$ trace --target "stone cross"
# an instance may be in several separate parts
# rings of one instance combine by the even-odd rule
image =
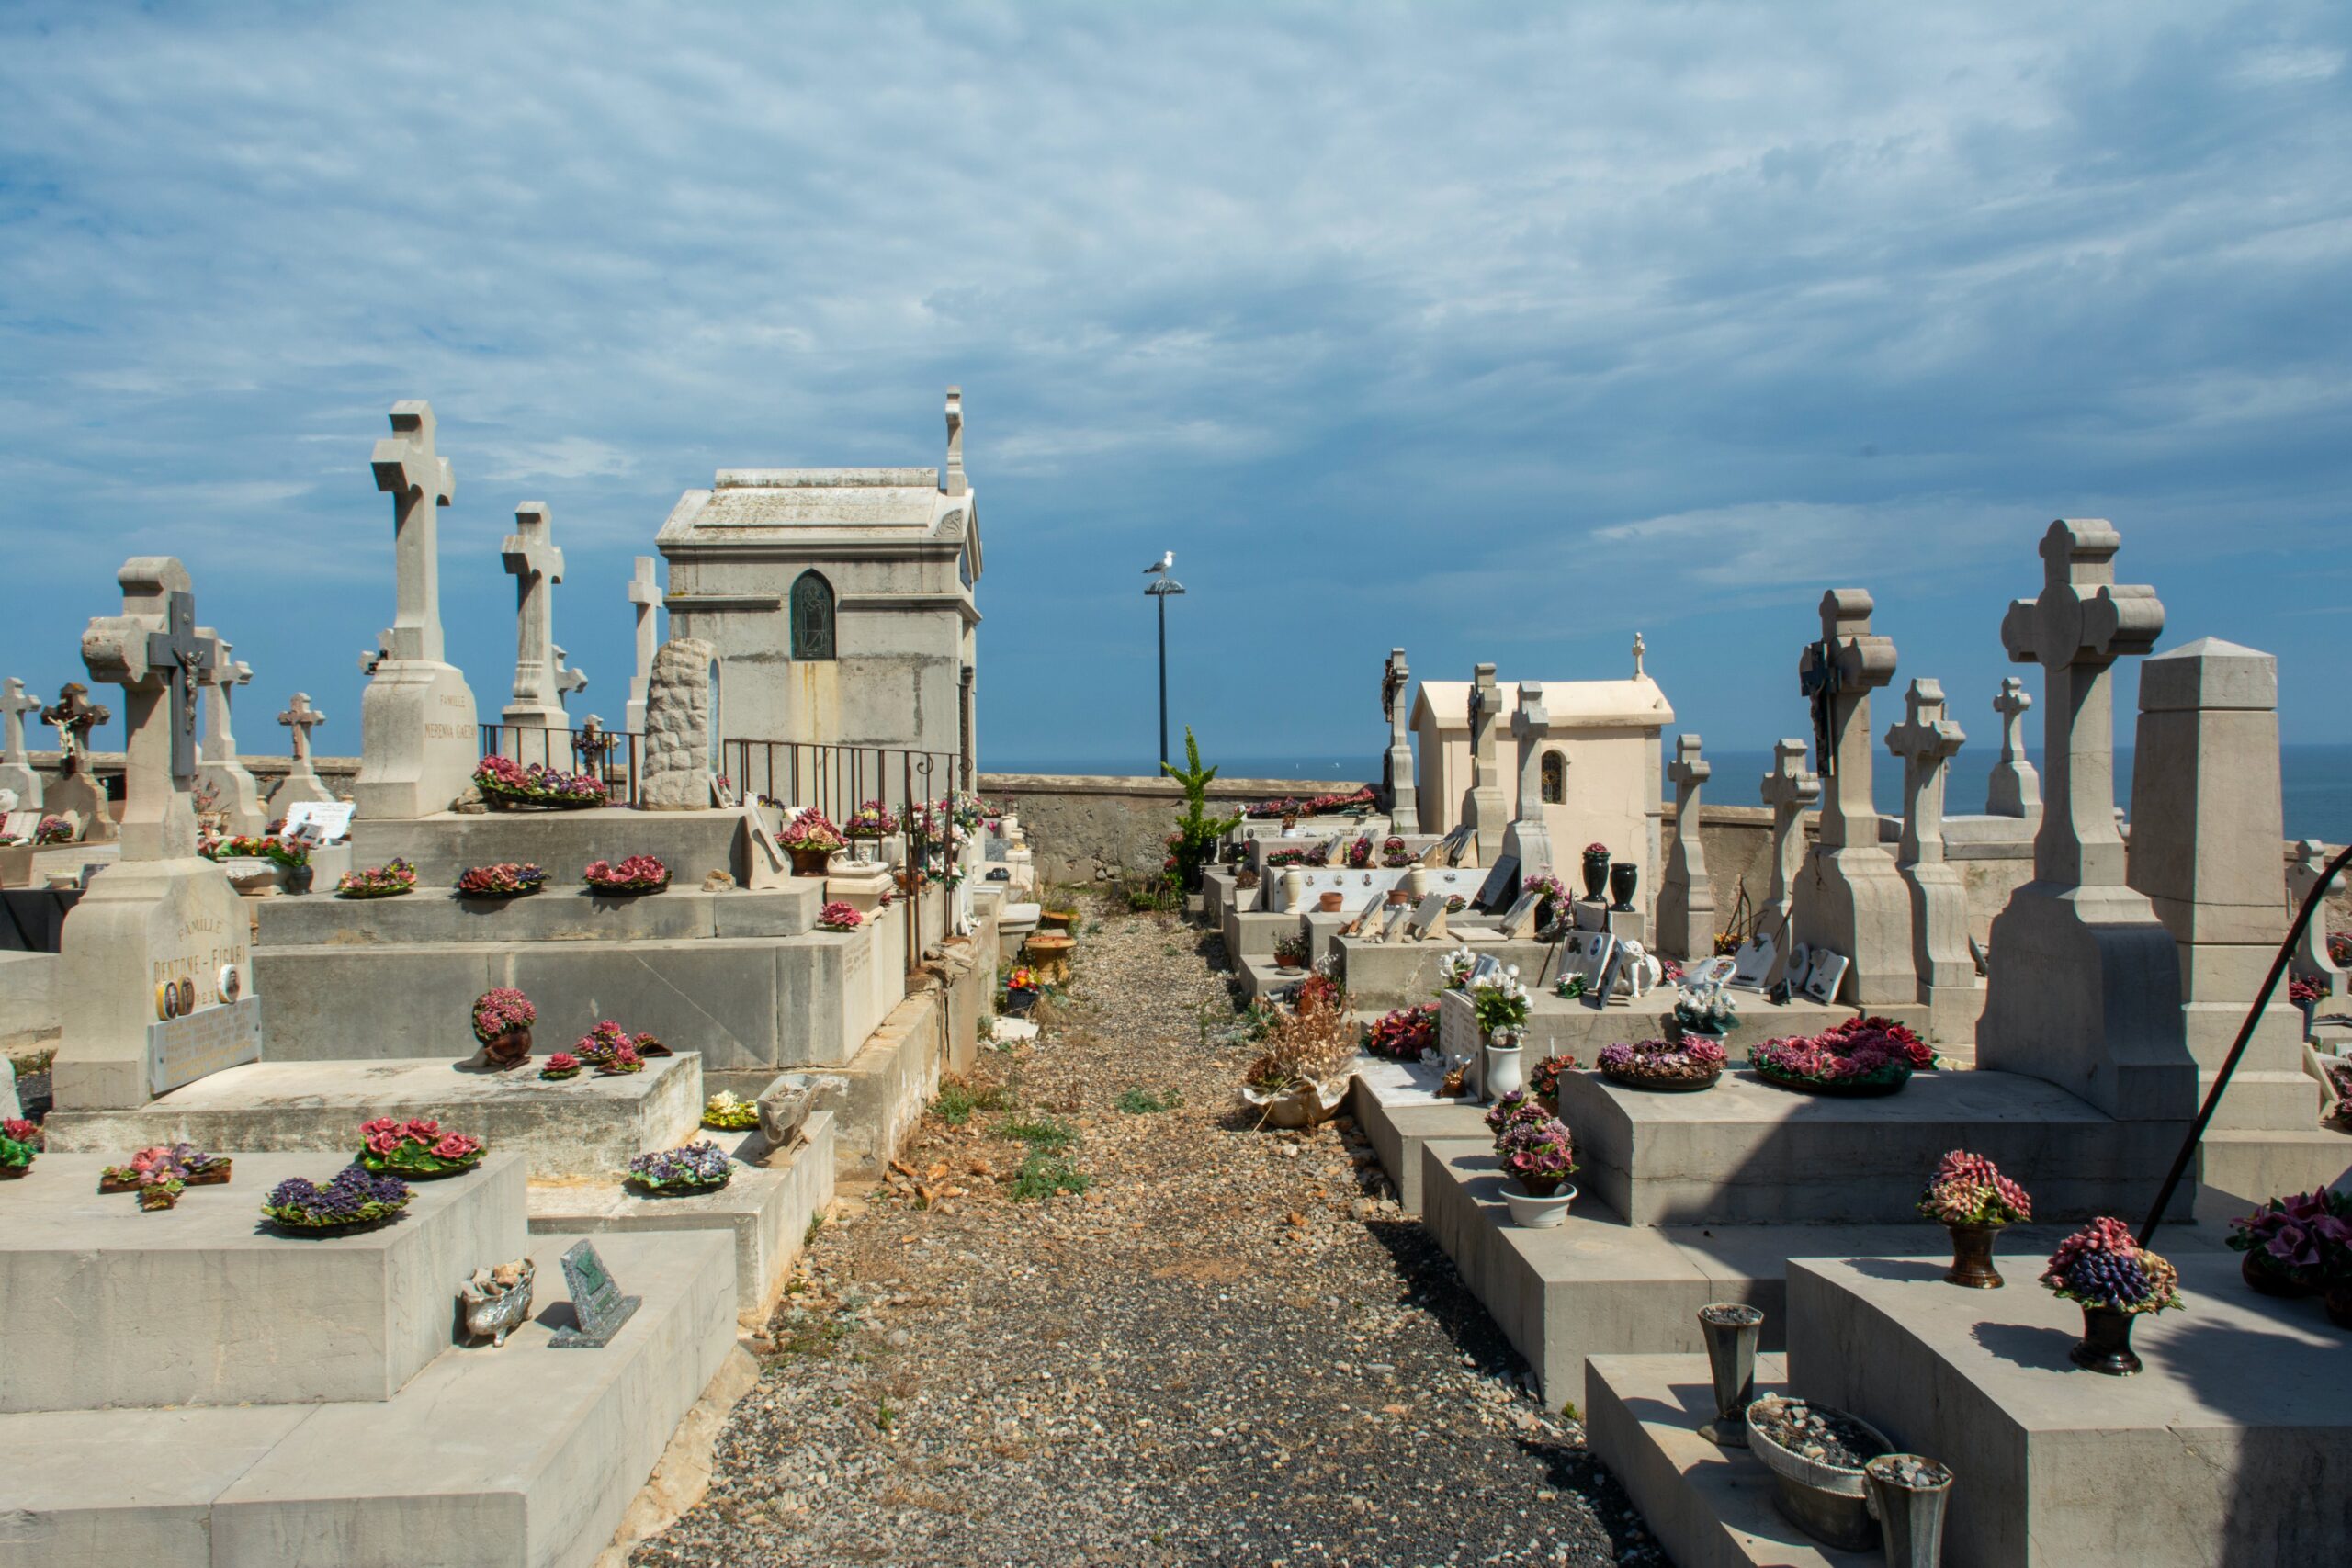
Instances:
[[[1702,754],[1702,737],[1687,730],[1679,735],[1674,761],[1665,772],[1677,789],[1677,829],[1658,902],[1659,939],[1663,951],[1694,960],[1712,957],[1715,934],[1715,903],[1701,842],[1701,800],[1702,788],[1713,770]]]
[[[514,708],[540,708],[560,704],[556,651],[552,640],[551,586],[561,581],[565,565],[562,551],[552,542],[549,509],[544,502],[525,502],[515,509],[516,531],[505,536],[503,547],[503,569],[516,580],[517,657],[513,688]]]
[[[1634,663],[1633,679],[1645,679],[1644,660],[1645,652],[1645,643],[1641,634],[1637,631],[1631,649]]]
[[[37,713],[42,705],[38,697],[28,694],[20,678],[9,677],[0,687],[0,763],[20,766],[28,765],[29,760],[24,739],[25,716],[28,713]]]
[[[1884,739],[1889,750],[1905,763],[1905,826],[1898,863],[1905,866],[1942,862],[1945,858],[1943,826],[1946,764],[1966,739],[1958,724],[1945,717],[1945,699],[1939,682],[1925,678],[1913,680],[1906,694],[1906,719],[1889,728]]]
[[[290,729],[293,760],[298,763],[308,764],[311,757],[310,729],[326,719],[326,715],[311,707],[307,693],[296,692],[288,709],[279,714],[277,721]]]
[[[594,774],[601,779],[607,755],[620,744],[620,737],[605,732],[599,715],[590,714],[574,740],[575,748]]]
[[[1805,648],[1800,661],[1800,689],[1815,705],[1816,746],[1825,784],[1819,840],[1825,849],[1872,846],[1879,842],[1879,819],[1872,805],[1869,693],[1890,682],[1897,661],[1893,640],[1871,632],[1871,596],[1861,589],[1837,589],[1825,593],[1820,607],[1822,639]]]
[[[2306,927],[2291,957],[2293,974],[2319,984],[2326,994],[2341,998],[2346,991],[2344,967],[2335,963],[2327,947],[2324,913],[2321,910]],[[2299,909],[2324,871],[2330,853],[2323,840],[2307,838],[2293,843],[2294,856],[2287,870],[2287,911],[2290,917]]]
[[[1480,864],[1491,866],[1498,857],[1507,823],[1498,768],[1496,732],[1501,714],[1501,702],[1494,663],[1476,664],[1469,702],[1473,775],[1467,818],[1476,830]]]
[[[1774,769],[1761,776],[1760,801],[1772,810],[1769,891],[1758,913],[1757,933],[1774,938],[1783,959],[1791,947],[1788,936],[1792,892],[1806,847],[1801,821],[1805,811],[1816,804],[1821,795],[1821,779],[1805,766],[1808,744],[1802,739],[1789,738],[1776,742]]]
[[[583,690],[589,683],[589,677],[583,671],[568,665],[566,650],[560,645],[551,645],[554,663],[554,685],[557,702],[560,704],[572,693]]]
[[[210,628],[199,628],[199,634],[211,639],[217,651],[209,680],[204,682],[208,692],[203,709],[203,732],[199,750],[202,761],[235,762],[238,753],[232,731],[232,692],[236,686],[251,682],[253,673],[250,664],[229,659],[233,644],[219,637]]]
[[[664,593],[656,580],[656,561],[654,557],[636,557],[634,570],[627,590],[628,600],[635,606],[635,673],[631,681],[625,716],[626,729],[639,736],[644,732],[646,699],[653,658],[659,645],[659,614],[664,603]]]
[[[2043,809],[2037,770],[2026,758],[2021,737],[2021,719],[2033,703],[2021,680],[2013,676],[2005,678],[1992,705],[2002,720],[2001,754],[1988,779],[1986,814],[2030,819],[2041,816]]]
[[[58,703],[40,711],[40,722],[58,730],[62,755],[61,773],[67,777],[78,773],[87,756],[89,731],[112,717],[109,708],[86,703],[87,687],[71,681],[62,686]]]
[[[1542,820],[1542,748],[1548,737],[1550,722],[1541,682],[1522,681],[1519,687],[1519,701],[1510,727],[1518,745],[1518,818],[1522,820]],[[1530,874],[1540,868],[1522,863],[1522,868]]]
[[[948,441],[945,465],[942,478],[942,492],[949,496],[962,496],[969,492],[963,462],[963,417],[960,387],[950,386],[945,391],[945,415]]]
[[[194,677],[210,666],[211,648],[196,637],[189,575],[176,558],[149,557],[130,558],[118,574],[123,592],[123,615],[92,619],[83,637],[83,657],[95,679],[124,687],[127,736],[126,799],[120,831],[125,861],[153,861],[194,856],[197,826],[190,794],[196,772],[193,723]]]
[[[2111,668],[2117,658],[2147,653],[2163,629],[2165,611],[2152,586],[2116,584],[2112,562],[2120,544],[2120,534],[2104,519],[2053,521],[2041,545],[2045,583],[2039,599],[2013,601],[2003,622],[2002,639],[2012,661],[2040,663],[2045,671],[2044,750],[2052,797],[2035,843],[2035,881],[2059,886],[2123,886],[2127,879],[2126,852],[2115,816]]]
[[[1392,833],[1402,835],[1419,831],[1418,794],[1408,736],[1409,714],[1403,696],[1411,677],[1403,648],[1392,649],[1384,670],[1382,691],[1384,715],[1392,730],[1383,767],[1387,778]]]
[[[435,451],[435,421],[429,401],[405,400],[394,403],[389,416],[394,435],[377,441],[370,462],[379,491],[394,495],[395,511],[396,613],[394,625],[379,639],[385,655],[394,660],[444,661],[445,647],[438,597],[436,508],[452,504],[455,477],[449,462]]]

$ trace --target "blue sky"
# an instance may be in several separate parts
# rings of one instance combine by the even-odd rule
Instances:
[[[275,714],[298,687],[331,714],[322,749],[356,749],[360,651],[391,618],[391,522],[366,463],[394,399],[430,398],[458,482],[440,538],[450,650],[493,716],[512,678],[513,595],[496,552],[518,501],[547,501],[570,563],[556,632],[593,682],[574,708],[617,720],[630,669],[626,577],[678,494],[724,466],[938,462],[941,389],[960,382],[987,544],[981,685],[983,758],[1140,758],[1153,748],[1153,643],[1140,567],[1175,547],[1174,702],[1216,754],[1374,753],[1380,660],[1401,642],[1422,676],[1578,679],[1623,673],[1635,629],[1685,725],[1742,750],[1804,728],[1792,670],[1825,586],[1868,585],[1909,675],[1939,676],[1975,745],[1990,744],[2003,605],[2039,584],[2034,541],[2054,515],[2107,515],[2123,530],[2123,576],[2161,591],[2171,644],[2211,633],[2278,653],[2288,739],[2342,740],[2352,592],[2352,7],[2135,4],[2065,6],[1027,6],[656,12],[650,6],[11,6],[0,22],[0,670],[53,694],[126,555],[176,553],[195,575],[199,610],[256,670],[240,740],[279,750]]]

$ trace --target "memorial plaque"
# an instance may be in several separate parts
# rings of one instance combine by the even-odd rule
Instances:
[[[347,839],[356,808],[352,802],[299,802],[288,808],[285,822],[286,833],[291,836],[312,825],[316,827],[316,835],[303,834],[307,841],[317,843],[338,843]]]
[[[1839,987],[1849,964],[1848,958],[1826,948],[1815,946],[1803,986],[1804,994],[1813,1000],[1824,1004],[1834,1004]]]
[[[12,810],[0,817],[0,837],[16,838],[29,840],[33,837],[42,815],[40,810]]]
[[[1533,935],[1537,910],[1543,897],[1542,892],[1522,892],[1512,903],[1500,922],[1500,934],[1507,940],[1526,940]]]
[[[575,1324],[557,1330],[550,1339],[551,1348],[602,1348],[608,1344],[641,1303],[641,1298],[622,1295],[591,1243],[582,1239],[565,1252],[560,1259]]]
[[[1771,937],[1753,937],[1743,942],[1735,956],[1735,969],[1728,985],[1735,988],[1761,991],[1777,955],[1777,944]]]
[[[1601,968],[1598,984],[1589,988],[1584,1000],[1589,1007],[1604,1008],[1611,1003],[1621,975],[1626,970],[1625,956],[1622,949],[1612,945]]]
[[[1464,988],[1474,988],[1483,985],[1499,983],[1503,976],[1504,968],[1498,958],[1490,953],[1482,953],[1476,957]]]
[[[1482,911],[1490,911],[1501,904],[1515,887],[1520,863],[1517,855],[1506,854],[1499,857],[1484,880],[1472,902],[1473,908]]]
[[[1388,906],[1381,928],[1381,941],[1385,942],[1398,940],[1404,936],[1414,915],[1414,908],[1409,904]]]
[[[147,1055],[149,1092],[156,1096],[226,1068],[261,1059],[261,998],[253,997],[183,1013],[177,1011],[183,994],[194,991],[191,983],[164,982],[172,989],[173,1016],[147,1026]]]
[[[1445,931],[1446,894],[1433,891],[1425,895],[1410,918],[1405,934],[1408,939],[1431,939],[1442,936]]]

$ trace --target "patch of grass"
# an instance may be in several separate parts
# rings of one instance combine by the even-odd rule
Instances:
[[[1175,1109],[1182,1104],[1181,1091],[1170,1089],[1165,1097],[1139,1088],[1126,1089],[1114,1101],[1115,1108],[1121,1112],[1131,1115],[1161,1113]]]
[[[896,1413],[887,1401],[877,1404],[876,1425],[879,1430],[887,1433],[894,1431],[896,1421]]]
[[[1083,1193],[1091,1184],[1091,1178],[1077,1169],[1066,1157],[1035,1147],[1017,1170],[1009,1192],[1014,1201],[1037,1201],[1060,1193]]]
[[[796,1310],[771,1325],[775,1346],[773,1354],[778,1357],[820,1355],[830,1350],[848,1334],[848,1326],[838,1318]]]
[[[1184,899],[1180,885],[1167,875],[1128,880],[1119,891],[1129,911],[1136,912],[1173,912],[1182,908]]]
[[[1035,1155],[1056,1154],[1079,1141],[1076,1130],[1067,1124],[1047,1119],[1033,1121],[1018,1120],[1007,1122],[999,1128],[1000,1135],[1029,1145]]]
[[[824,1221],[822,1214],[812,1214],[804,1233],[804,1248],[814,1245],[823,1226]]]
[[[976,1111],[993,1111],[1006,1109],[1005,1092],[1000,1086],[978,1089],[959,1081],[951,1080],[944,1083],[930,1109],[942,1122],[953,1126],[964,1125]]]
[[[1565,1401],[1560,1413],[1570,1422],[1581,1422],[1579,1408],[1574,1400]]]

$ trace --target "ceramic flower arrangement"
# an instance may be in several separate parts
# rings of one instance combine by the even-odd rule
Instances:
[[[473,897],[519,897],[538,893],[545,885],[547,874],[541,867],[529,863],[498,863],[468,869],[456,880],[455,888],[459,895]]]
[[[1034,968],[1026,965],[1013,967],[1008,974],[1005,983],[1008,991],[1036,991],[1043,988],[1043,982]]]
[[[386,864],[345,874],[338,879],[335,891],[338,897],[356,899],[388,897],[412,893],[416,886],[417,872],[413,863],[398,858]]]
[[[756,1102],[741,1099],[728,1091],[721,1091],[708,1098],[702,1114],[701,1123],[705,1128],[726,1131],[747,1130],[759,1124],[759,1111]]]
[[[533,1026],[537,1021],[536,1009],[524,993],[514,987],[494,987],[479,997],[471,1009],[471,1028],[477,1042],[486,1046]]]
[[[574,1044],[571,1055],[605,1076],[639,1071],[649,1057],[671,1054],[650,1032],[633,1035],[615,1020],[606,1019],[600,1021]],[[616,1061],[626,1063],[616,1068]]]
[[[1577,1170],[1572,1134],[1566,1125],[1525,1090],[1507,1095],[1489,1111],[1485,1122],[1495,1136],[1495,1149],[1504,1175],[1518,1182],[1529,1197],[1550,1198]]]
[[[42,1132],[37,1124],[26,1119],[11,1118],[0,1123],[0,1180],[23,1177],[44,1148]]]
[[[2049,1259],[2041,1281],[2055,1294],[2088,1308],[2133,1315],[2152,1314],[2180,1306],[2177,1270],[2163,1258],[2138,1246],[2128,1227],[2119,1219],[2102,1215],[2063,1240]]]
[[[2289,999],[2294,1005],[2306,1006],[2317,1003],[2328,994],[2316,980],[2299,976],[2290,976],[2289,979]]]
[[[309,864],[308,846],[266,836],[234,835],[200,840],[198,852],[206,858],[217,861],[232,859],[264,859],[287,867],[297,867]]]
[[[1933,1067],[1933,1052],[1909,1029],[1881,1017],[1849,1020],[1815,1036],[1767,1040],[1750,1050],[1750,1064],[1759,1077],[1784,1087],[1810,1092],[1841,1094],[1894,1093],[1916,1070]]]
[[[2031,1220],[2031,1198],[2018,1184],[2001,1174],[1991,1160],[1961,1149],[1945,1154],[1917,1203],[1917,1211],[1925,1217],[1949,1226],[1998,1227]]]
[[[1500,976],[1474,985],[1469,994],[1481,1033],[1491,1039],[1524,1027],[1531,1013],[1527,992],[1520,981],[1517,965],[1508,966]]]
[[[1558,1110],[1558,1088],[1562,1075],[1577,1067],[1577,1059],[1572,1055],[1544,1056],[1527,1075],[1527,1093],[1556,1114]]]
[[[1689,1091],[1703,1089],[1717,1082],[1728,1061],[1724,1047],[1714,1041],[1686,1035],[1679,1043],[1658,1039],[1611,1044],[1603,1048],[1598,1058],[1599,1070],[1611,1081],[1628,1087],[1653,1090]]]
[[[1738,1013],[1732,999],[1722,985],[1713,983],[1699,986],[1679,987],[1672,1017],[1685,1034],[1702,1034],[1719,1039],[1738,1025]]]
[[[1363,869],[1371,866],[1374,854],[1374,845],[1370,836],[1363,836],[1352,840],[1346,851],[1345,864],[1349,869]]]
[[[777,836],[778,842],[785,850],[831,852],[845,847],[846,840],[842,830],[813,807],[801,809]]]
[[[1554,993],[1556,997],[1570,999],[1579,998],[1585,995],[1589,986],[1587,976],[1579,972],[1570,972],[1561,976],[1555,985]]]
[[[32,836],[32,842],[37,846],[59,845],[73,841],[74,827],[66,818],[56,816],[44,816],[39,820]]]
[[[1441,961],[1441,990],[1462,990],[1476,965],[1476,958],[1465,943],[1446,953]]]
[[[640,1155],[631,1159],[628,1168],[628,1179],[650,1193],[658,1195],[680,1195],[713,1191],[725,1187],[731,1179],[732,1165],[727,1155],[715,1145],[698,1140],[682,1147]]]
[[[855,931],[864,924],[864,917],[857,909],[846,903],[837,900],[828,902],[820,909],[816,922],[819,929],[831,931],[843,932]]]
[[[842,827],[848,838],[872,840],[886,837],[899,830],[899,821],[884,802],[876,798],[861,804]]]
[[[1307,852],[1303,848],[1286,847],[1267,852],[1262,858],[1262,863],[1268,869],[1278,869],[1304,865],[1307,860]]]
[[[589,773],[568,773],[537,762],[526,767],[503,755],[484,758],[473,775],[473,784],[487,801],[502,805],[521,805],[573,809],[604,806],[607,798],[605,784]]]
[[[2232,1220],[2228,1246],[2245,1255],[2244,1274],[2249,1285],[2266,1294],[2305,1294],[2352,1280],[2352,1195],[2321,1189],[2268,1201],[2261,1210]]]
[[[1435,1046],[1438,1010],[1435,1004],[1419,1004],[1390,1011],[1368,1027],[1364,1048],[1372,1055],[1393,1060],[1418,1062]]]
[[[559,1052],[551,1055],[547,1060],[538,1075],[542,1079],[552,1081],[563,1081],[578,1077],[583,1066],[578,1057],[569,1053]]]
[[[482,1139],[454,1132],[445,1133],[435,1120],[377,1118],[361,1124],[362,1145],[357,1162],[374,1175],[395,1175],[410,1180],[431,1179],[458,1175],[479,1167],[487,1148]]]
[[[1397,836],[1389,836],[1384,840],[1381,850],[1381,864],[1387,868],[1403,868],[1410,865],[1411,858],[1404,839]]]
[[[396,1177],[377,1175],[356,1164],[345,1168],[322,1187],[302,1178],[289,1178],[274,1187],[261,1209],[278,1227],[299,1234],[332,1233],[396,1220],[412,1200],[407,1184]]]
[[[1273,956],[1278,968],[1294,969],[1304,967],[1311,953],[1311,944],[1307,936],[1302,932],[1292,932],[1278,938],[1273,946]]]
[[[601,859],[589,863],[582,874],[587,886],[602,893],[638,894],[658,893],[668,886],[671,872],[662,862],[650,854],[639,853],[628,857],[616,864]]]

